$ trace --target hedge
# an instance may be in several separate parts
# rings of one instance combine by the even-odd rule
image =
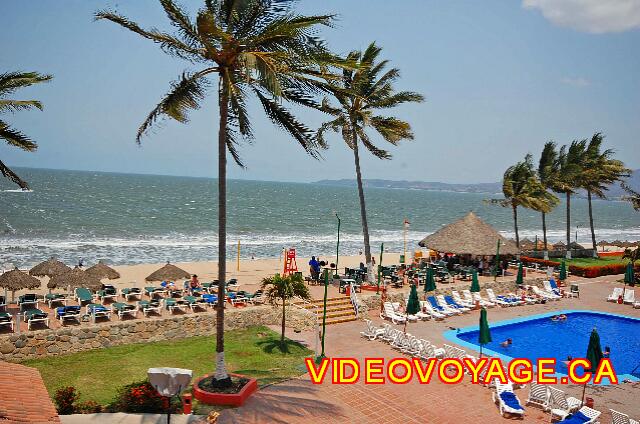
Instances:
[[[526,264],[530,263],[534,263],[539,264],[544,266],[548,266],[555,267],[560,266],[560,262],[551,261],[547,260],[539,259],[525,256],[521,256],[521,261]]]
[[[609,264],[611,265],[595,266],[586,267],[582,266],[569,266],[569,270],[571,274],[588,278],[595,278],[601,276],[607,275],[611,275],[624,274],[626,270],[626,264]],[[640,266],[636,266],[635,269],[636,272],[640,270]]]

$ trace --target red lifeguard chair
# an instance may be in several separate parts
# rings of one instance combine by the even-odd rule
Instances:
[[[293,248],[286,250],[285,255],[285,260],[284,264],[283,277],[294,273],[298,271],[296,260],[296,250]]]

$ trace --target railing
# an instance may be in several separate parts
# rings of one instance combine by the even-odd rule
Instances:
[[[314,340],[315,346],[314,350],[316,354],[316,358],[320,354],[319,350],[320,336],[319,324],[318,322],[320,315],[318,306],[312,303],[305,299],[300,299],[304,305],[312,306],[310,307],[313,309],[309,309],[292,302],[291,297],[289,300],[289,305],[296,307],[305,311],[311,311],[314,315],[314,334],[315,332]]]
[[[358,318],[358,301],[356,291],[356,287],[354,283],[350,283],[350,298],[352,305],[354,308],[354,310],[356,318]]]

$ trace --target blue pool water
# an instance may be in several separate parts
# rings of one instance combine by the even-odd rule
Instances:
[[[483,351],[509,360],[513,358],[527,358],[534,361],[538,358],[554,358],[558,361],[557,372],[566,374],[566,366],[562,363],[569,355],[573,357],[585,357],[591,331],[595,327],[598,331],[603,349],[608,345],[611,349],[611,359],[616,373],[624,378],[633,377],[640,378],[640,319],[591,311],[564,311],[492,323],[489,316],[489,320],[492,342],[484,346]],[[450,331],[445,334],[447,338],[479,351],[478,338],[478,326],[464,328],[458,333]],[[565,321],[551,321],[550,316],[564,312],[569,318]],[[507,348],[501,347],[500,343],[510,337],[514,343]]]

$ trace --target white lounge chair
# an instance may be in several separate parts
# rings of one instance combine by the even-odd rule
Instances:
[[[470,311],[470,308],[464,306],[460,304],[457,304],[453,298],[449,296],[439,295],[435,297],[437,298],[439,304],[444,305],[445,305],[450,308],[462,313],[466,313]]]
[[[581,414],[580,417],[583,424],[592,424],[597,423],[597,420],[601,414],[601,412],[593,409],[586,406],[582,406],[577,412],[571,415],[576,415]],[[563,423],[566,421],[564,420],[556,423],[557,424]]]
[[[637,420],[632,419],[626,414],[610,409],[610,410],[612,417],[612,423],[615,424],[639,424]]]
[[[475,308],[475,306],[472,302],[462,298],[458,292],[454,290],[451,291],[452,296],[456,303],[457,303],[467,308],[471,309]]]
[[[560,296],[544,291],[537,286],[533,285],[532,288],[535,294],[547,300],[559,300]]]
[[[476,300],[480,305],[480,306],[487,307],[495,307],[497,303],[492,302],[481,297],[480,293],[475,292],[477,293],[473,293],[472,297],[474,301],[475,304]],[[465,290],[466,293],[469,290]]]
[[[421,308],[427,312],[432,318],[436,320],[440,320],[444,319],[447,315],[444,314],[434,310],[429,303],[430,302],[424,301],[420,301]]]
[[[635,293],[634,289],[631,289],[627,288],[624,292],[623,303],[628,304],[633,304],[635,301]]]
[[[419,357],[426,360],[432,358],[441,358],[446,354],[445,350],[441,348],[437,348],[428,341],[423,339],[422,340],[422,350],[418,354]]]
[[[502,299],[497,298],[495,294],[492,289],[486,289],[487,295],[490,301],[493,303],[503,307],[515,306],[515,304],[511,302],[508,302]]]
[[[384,312],[379,315],[383,319],[390,319],[394,324],[398,324],[406,322],[407,317],[403,314],[397,313],[390,302],[384,302]]]
[[[551,285],[550,281],[546,280],[544,282],[543,280],[544,289],[546,292],[554,294],[562,297],[560,290],[556,288],[555,290]]]
[[[535,381],[531,381],[529,389],[529,395],[526,401],[526,404],[533,404],[542,407],[544,411],[549,410],[550,397],[550,393],[547,385],[539,384]]]
[[[503,417],[505,413],[523,416],[525,411],[521,404],[519,399],[513,391],[513,387],[512,383],[502,384],[497,378],[494,382],[496,390],[492,395],[494,403],[498,403],[500,413]]]
[[[617,302],[619,298],[619,297],[623,295],[623,288],[621,288],[615,287],[612,292],[607,298],[607,301],[613,302]]]
[[[573,397],[567,397],[564,391],[557,389],[553,387],[549,387],[550,395],[550,409],[551,417],[558,417],[558,419],[563,420],[570,414],[577,410],[581,406],[582,402],[578,399]]]
[[[378,328],[374,326],[370,320],[365,319],[366,328],[365,331],[359,333],[364,337],[367,338],[372,341],[381,336],[385,333],[385,329],[383,328]]]

